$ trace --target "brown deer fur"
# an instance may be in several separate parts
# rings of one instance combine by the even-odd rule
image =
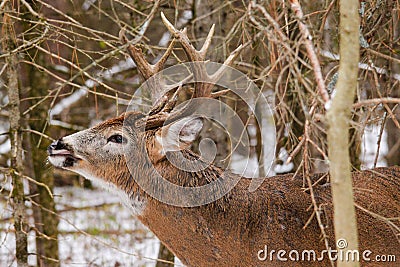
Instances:
[[[309,191],[303,188],[303,177],[290,174],[267,178],[255,192],[248,192],[250,179],[241,178],[238,183],[227,195],[212,203],[197,207],[186,208],[167,205],[147,195],[135,182],[135,177],[150,177],[154,174],[151,165],[166,179],[176,184],[186,186],[197,186],[206,184],[220,177],[224,171],[212,165],[199,172],[185,172],[173,166],[160,152],[160,145],[157,141],[157,129],[141,133],[135,127],[135,122],[145,116],[139,113],[128,113],[122,116],[109,120],[94,127],[63,138],[49,147],[49,161],[55,166],[76,172],[110,187],[111,191],[122,193],[143,223],[187,266],[331,266],[326,254],[323,262],[307,261],[278,261],[275,253],[272,260],[259,261],[257,254],[266,246],[271,250],[301,251],[314,249],[318,254],[326,248],[315,216],[308,222],[312,214],[312,205]],[[360,253],[367,249],[372,251],[371,258],[378,254],[395,255],[400,260],[398,236],[393,228],[381,218],[377,218],[376,214],[389,218],[398,218],[392,222],[399,226],[400,208],[400,167],[389,167],[353,173],[355,200],[358,205],[372,212],[367,212],[357,209],[360,245]],[[332,219],[332,210],[328,175],[320,174],[311,178],[318,182],[314,187],[315,196],[323,211],[322,218],[331,248],[335,249]],[[127,144],[111,144],[106,140],[117,132],[127,139]],[[197,155],[184,147],[182,151],[168,152],[173,158],[176,153],[183,153],[187,159],[200,159]],[[128,163],[120,146],[127,146],[135,156]],[[369,262],[367,266],[383,266],[378,262]],[[232,179],[234,174],[225,174],[224,179]],[[129,127],[123,127],[124,120],[130,120]],[[150,165],[144,155],[147,151],[150,158]],[[130,173],[127,164],[135,164]],[[145,144],[144,148],[139,144]]]

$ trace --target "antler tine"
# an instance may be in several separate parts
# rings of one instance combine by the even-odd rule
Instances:
[[[238,57],[241,52],[241,51],[246,47],[242,45],[244,44],[240,44],[235,50],[231,52],[227,59],[224,61],[224,65],[229,66],[231,66],[236,58]]]
[[[135,45],[129,43],[129,41],[125,34],[125,30],[122,28],[119,34],[122,43],[128,44],[128,51],[131,57],[134,61],[138,69],[145,80],[146,80],[153,76],[157,73],[163,69],[165,63],[169,56],[172,52],[174,44],[174,40],[172,40],[166,51],[157,63],[151,64],[146,60],[140,48]]]
[[[176,40],[172,39],[166,51],[154,66],[154,71],[155,69],[156,73],[160,71],[164,68],[165,62],[166,62],[168,58],[171,54],[172,53],[175,42],[175,41]]]
[[[174,37],[178,39],[182,46],[185,52],[191,61],[203,61],[205,60],[205,56],[210,45],[215,31],[215,24],[213,24],[209,32],[205,42],[200,50],[196,50],[194,46],[191,43],[187,35],[187,31],[186,28],[181,31],[177,30],[169,21],[165,16],[163,12],[161,12],[161,17],[164,24],[169,31]]]
[[[210,29],[210,30],[202,47],[199,52],[203,58],[204,59],[205,57],[212,40],[212,39],[214,35],[215,29],[215,25],[214,23]]]
[[[225,90],[220,92],[212,93],[211,92],[212,87],[217,83],[224,73],[227,67],[230,67],[243,49],[244,47],[243,45],[239,45],[228,57],[224,62],[224,63],[214,74],[210,75],[209,76],[205,70],[204,66],[199,66],[201,67],[196,69],[200,69],[201,72],[205,72],[204,73],[203,75],[207,75],[207,83],[201,83],[199,87],[200,88],[196,88],[195,93],[195,97],[207,97],[216,98],[225,94],[230,90]],[[194,71],[198,71],[200,70],[196,70]]]
[[[236,58],[238,57],[240,53],[244,48],[244,47],[241,43],[235,50],[231,52],[227,59],[225,60],[223,65],[213,74],[209,76],[211,83],[215,83],[220,79],[224,72],[226,68],[231,66]]]

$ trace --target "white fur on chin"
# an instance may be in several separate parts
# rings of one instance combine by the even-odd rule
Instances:
[[[121,203],[128,208],[129,208],[134,215],[141,215],[143,212],[146,206],[146,201],[142,200],[139,199],[138,196],[132,195],[134,196],[129,196],[126,192],[120,189],[115,185],[109,182],[104,181],[104,180],[89,173],[83,170],[75,170],[73,171],[83,176],[93,182],[95,185],[105,189],[106,190],[116,195],[120,198]]]

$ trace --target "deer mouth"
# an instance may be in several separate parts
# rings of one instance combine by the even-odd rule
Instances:
[[[67,150],[63,150],[59,151],[53,151],[53,152],[49,154],[48,158],[50,163],[56,167],[61,168],[68,168],[73,167],[75,163],[76,163],[81,159],[77,157],[69,151]]]
[[[48,159],[50,163],[54,166],[58,168],[70,168],[74,166],[77,162],[81,160],[81,159],[74,154],[71,150],[67,149],[66,145],[62,144],[62,147],[59,142],[60,141],[56,141],[59,143],[54,143],[48,147]]]

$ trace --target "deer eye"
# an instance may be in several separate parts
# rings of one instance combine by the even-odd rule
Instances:
[[[107,140],[107,142],[111,142],[120,144],[122,143],[126,143],[127,140],[123,136],[119,134],[117,134],[110,136]]]

